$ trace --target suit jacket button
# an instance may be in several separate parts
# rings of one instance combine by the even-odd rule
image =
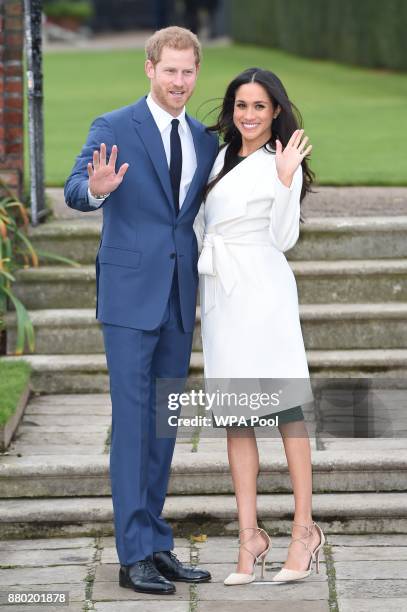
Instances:
[[[170,256],[171,259],[174,259],[176,257],[176,253],[171,253]]]

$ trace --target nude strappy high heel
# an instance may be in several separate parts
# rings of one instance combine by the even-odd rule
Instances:
[[[253,571],[251,574],[243,573],[232,573],[224,580],[224,584],[228,586],[237,585],[248,584],[252,582],[256,579],[255,572],[255,567],[258,561],[262,560],[261,577],[263,580],[264,574],[265,562],[267,555],[271,549],[271,542],[270,538],[263,528],[245,528],[240,530],[239,534],[247,530],[256,531],[243,545],[239,539],[240,546],[241,546],[254,557],[253,567]],[[261,554],[257,556],[245,546],[247,543],[255,538],[259,534],[263,534],[267,541],[267,547]]]
[[[312,534],[314,527],[316,528],[320,536],[320,542],[317,547],[313,550],[310,549],[307,542],[300,538],[291,539],[290,545],[294,542],[298,541],[302,543],[310,554],[310,559],[308,567],[305,571],[300,571],[283,568],[272,578],[272,582],[284,582],[301,580],[309,576],[312,571],[312,565],[315,560],[316,564],[316,573],[319,574],[319,554],[325,542],[325,537],[320,527],[314,522],[310,525],[301,525],[297,523],[292,524],[302,527],[307,530],[307,534],[306,538],[309,538]]]

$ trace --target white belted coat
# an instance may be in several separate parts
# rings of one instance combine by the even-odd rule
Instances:
[[[242,161],[219,181],[210,192],[196,220],[195,229],[202,250],[199,261],[202,331],[205,378],[308,378],[309,374],[300,324],[296,281],[284,255],[296,242],[299,236],[300,196],[302,181],[301,166],[296,170],[290,187],[283,186],[277,175],[274,154],[261,148]],[[215,161],[210,179],[216,176],[223,166],[226,148],[222,148]]]

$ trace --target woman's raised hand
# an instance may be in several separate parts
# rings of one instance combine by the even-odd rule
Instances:
[[[304,136],[304,129],[296,129],[292,135],[283,151],[281,140],[276,139],[276,166],[278,175],[280,179],[286,186],[290,186],[295,171],[301,163],[304,158],[312,151],[312,145],[306,146],[309,137]]]
[[[117,157],[117,146],[113,145],[110,156],[109,161],[106,160],[106,146],[103,142],[100,147],[100,152],[96,150],[93,153],[93,163],[89,162],[87,167],[89,178],[89,187],[91,194],[97,196],[111,193],[120,185],[129,166],[127,163],[122,164],[117,173],[115,168]]]

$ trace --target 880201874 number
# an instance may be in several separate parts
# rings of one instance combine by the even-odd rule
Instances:
[[[35,604],[65,606],[69,605],[69,592],[37,591],[15,591],[13,592],[8,592],[2,596],[0,594],[0,602],[2,601],[9,604]]]

